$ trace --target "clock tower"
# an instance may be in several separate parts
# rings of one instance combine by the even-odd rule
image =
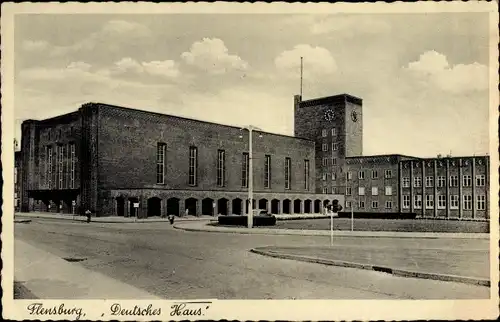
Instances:
[[[294,136],[309,139],[315,141],[316,151],[315,155],[316,181],[316,193],[344,194],[346,175],[344,168],[346,157],[362,156],[362,99],[344,93],[341,95],[331,96],[303,101],[299,95],[294,96]]]

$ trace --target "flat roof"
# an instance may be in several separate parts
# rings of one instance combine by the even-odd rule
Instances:
[[[305,107],[321,105],[327,104],[347,102],[353,103],[358,105],[362,105],[362,99],[358,97],[344,93],[345,94],[341,94],[337,95],[311,99],[307,100],[304,100],[300,102],[300,107]]]

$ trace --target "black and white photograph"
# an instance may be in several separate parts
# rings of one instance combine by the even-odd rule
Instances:
[[[34,320],[204,320],[208,319],[263,320],[362,320],[491,319],[498,317],[498,7],[496,3],[437,2],[394,3],[348,4],[110,3],[2,4],[2,260],[3,318]]]

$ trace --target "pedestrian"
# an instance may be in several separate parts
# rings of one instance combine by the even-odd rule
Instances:
[[[185,215],[188,216],[189,214],[189,209],[186,209],[185,211]]]
[[[171,225],[173,225],[175,218],[175,216],[173,215],[169,215],[168,217]]]
[[[85,213],[85,214],[87,218],[87,223],[90,223],[91,221],[91,211],[87,209]]]

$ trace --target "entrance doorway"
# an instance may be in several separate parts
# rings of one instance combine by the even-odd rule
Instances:
[[[214,207],[213,209],[214,204],[214,200],[209,198],[206,198],[202,200],[202,213],[203,215],[212,216],[214,215]]]
[[[117,216],[119,216],[123,217],[125,214],[125,199],[122,197],[117,197],[116,200],[116,212]]]
[[[150,217],[160,217],[161,215],[161,199],[157,197],[153,197],[148,199],[147,210],[147,216]]]

